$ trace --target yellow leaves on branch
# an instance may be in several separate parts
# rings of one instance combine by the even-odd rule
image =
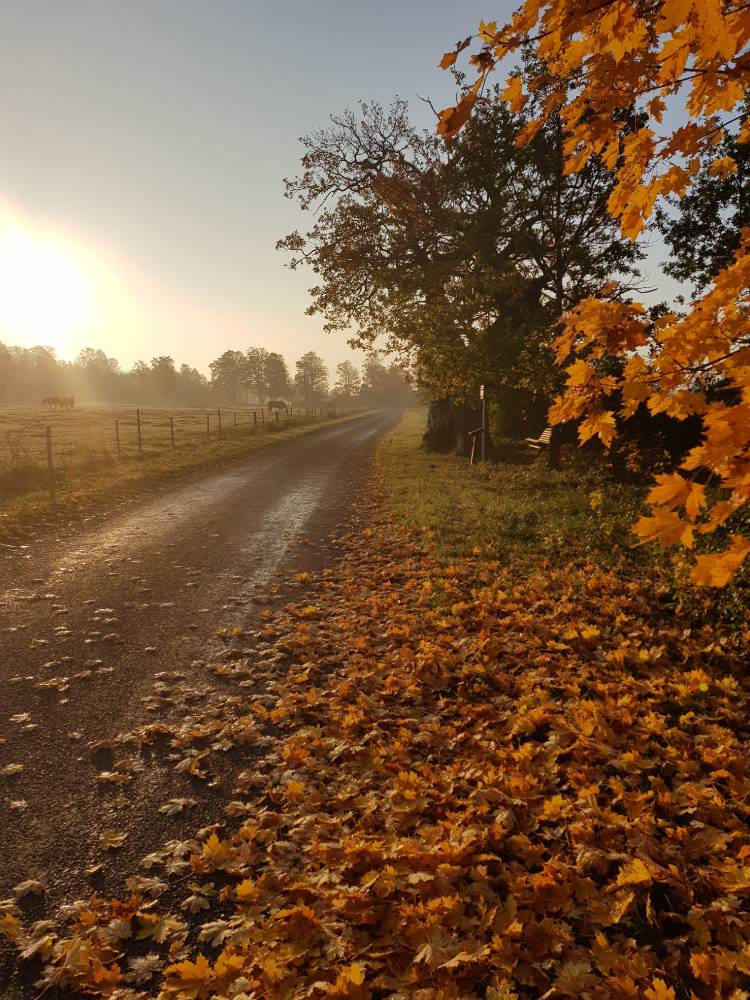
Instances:
[[[739,122],[739,141],[750,142],[750,120],[742,102],[750,87],[750,6],[743,0],[663,0],[650,4],[625,0],[523,0],[507,24],[482,23],[477,37],[482,49],[469,60],[479,74],[474,88],[454,107],[441,112],[439,130],[446,137],[456,134],[467,120],[489,71],[529,41],[545,71],[525,81],[529,91],[549,90],[539,117],[522,126],[517,143],[529,142],[553,112],[560,111],[566,130],[566,173],[578,172],[594,156],[616,175],[608,206],[627,238],[637,239],[660,197],[684,195],[698,171],[701,156],[715,145],[729,115]],[[750,297],[750,233],[746,232],[735,261],[716,276],[713,288],[682,317],[666,316],[651,325],[639,304],[610,302],[605,297],[585,299],[569,312],[556,345],[557,361],[568,369],[567,389],[550,410],[551,423],[580,420],[580,442],[597,437],[608,447],[617,433],[610,399],[620,391],[620,417],[629,418],[641,406],[677,419],[698,415],[703,423],[704,438],[682,465],[687,472],[702,470],[718,482],[719,495],[712,505],[698,489],[682,499],[687,522],[676,513],[674,500],[657,487],[649,497],[655,512],[638,523],[637,535],[666,544],[692,545],[698,511],[705,519],[698,529],[703,533],[714,531],[750,500],[750,347],[746,346]],[[702,585],[722,586],[746,557],[736,540],[725,552],[700,557],[692,579]],[[688,122],[664,134],[660,128],[668,104],[682,101]],[[512,76],[501,96],[515,112],[523,108],[521,78]],[[726,155],[713,161],[709,173],[723,179],[737,172],[736,160]],[[619,356],[622,376],[605,380],[597,372],[597,361]],[[623,108],[636,108],[641,118],[638,129],[627,134]],[[721,390],[710,400],[695,385],[702,378]],[[472,42],[469,38],[443,59],[447,66]]]
[[[648,496],[653,515],[640,520],[634,529],[641,541],[693,548],[696,533],[713,533],[750,501],[750,347],[745,346],[750,305],[750,231],[746,230],[734,262],[717,276],[713,287],[682,317],[669,314],[650,324],[641,305],[586,298],[569,312],[554,345],[558,362],[566,364],[566,389],[549,410],[552,424],[578,420],[581,443],[597,436],[608,448],[617,433],[613,401],[620,393],[619,417],[629,419],[643,403],[653,415],[663,413],[677,420],[698,416],[702,424],[702,438],[685,456],[681,468],[694,479],[690,480],[680,472],[658,477]],[[700,586],[724,586],[743,562],[748,550],[733,542],[729,549],[698,557],[691,579]],[[621,358],[621,374],[617,377],[600,374],[601,363],[614,357]],[[697,387],[707,372],[714,389],[710,397]],[[696,477],[716,483],[710,495]],[[684,509],[684,519],[675,509]]]
[[[726,156],[721,158],[717,158],[711,165],[709,169],[709,173],[714,176],[718,176],[724,178],[730,175],[738,173],[738,166],[735,160],[730,156]]]
[[[688,548],[692,548],[694,543],[694,526],[685,521],[675,511],[657,508],[652,516],[641,518],[635,525],[633,530],[643,542],[658,542],[666,546],[676,545],[680,544]]]
[[[650,491],[648,499],[651,504],[674,508],[683,506],[690,521],[694,522],[707,503],[704,486],[687,480],[677,473],[669,475],[659,475],[655,477],[658,484]]]
[[[522,110],[525,103],[525,98],[522,92],[522,80],[520,75],[514,75],[509,78],[506,88],[502,93],[502,97],[510,106],[512,111],[519,112]]]
[[[605,446],[609,446],[614,439],[616,430],[614,414],[606,410],[598,413],[592,413],[581,422],[578,429],[579,439],[582,444],[594,436],[598,436]]]
[[[470,117],[477,99],[477,92],[471,91],[464,95],[456,106],[443,110],[439,114],[438,132],[447,138],[457,134]]]
[[[741,55],[750,40],[750,12],[743,0],[667,0],[646,6],[633,0],[609,0],[605,3],[576,0],[524,0],[507,25],[481,22],[477,37],[482,51],[470,59],[483,81],[500,60],[517,51],[529,35],[537,56],[545,63],[544,75],[530,82],[532,90],[552,84],[553,98],[545,105],[545,116],[560,108],[570,136],[566,149],[570,169],[579,170],[591,156],[605,155],[611,168],[622,153],[612,208],[626,231],[635,236],[650,214],[657,196],[675,191],[671,160],[677,156],[686,158],[681,172],[687,176],[702,148],[716,134],[719,114],[735,109],[750,82],[750,67]],[[659,125],[669,97],[681,96],[692,126],[661,137],[648,126],[624,137],[622,108],[636,106]],[[443,69],[454,65],[457,55],[472,42],[469,38],[443,57]],[[568,83],[574,74],[581,85],[572,97]],[[450,118],[448,135],[460,129],[459,118]],[[514,90],[502,95],[512,105],[516,95]],[[731,162],[719,169],[732,170]]]
[[[697,558],[693,574],[694,582],[702,586],[722,587],[726,585],[739,567],[750,551],[750,540],[740,535],[733,535],[731,545],[722,553],[718,555],[704,555]]]

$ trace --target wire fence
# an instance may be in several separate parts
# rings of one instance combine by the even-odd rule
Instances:
[[[65,474],[90,472],[114,463],[153,457],[171,451],[244,435],[262,435],[311,422],[345,415],[343,407],[330,405],[322,407],[280,407],[270,410],[266,407],[192,408],[169,410],[154,408],[103,408],[89,407],[29,414],[28,407],[0,408],[0,498],[45,485],[53,498],[56,482]]]

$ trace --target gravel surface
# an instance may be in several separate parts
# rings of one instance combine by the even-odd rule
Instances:
[[[94,746],[154,720],[154,696],[178,683],[195,685],[198,699],[217,682],[205,665],[223,654],[217,628],[259,628],[264,603],[304,598],[304,583],[294,580],[298,573],[334,564],[337,541],[370,469],[375,443],[398,415],[376,414],[283,443],[223,471],[123,505],[86,523],[66,526],[21,546],[0,548],[0,899],[22,880],[39,878],[46,890],[42,899],[28,898],[29,915],[50,914],[60,903],[99,892],[120,892],[122,878],[137,868],[138,859],[166,839],[190,834],[219,810],[222,788],[201,788],[199,808],[174,817],[159,813],[159,805],[172,796],[191,794],[162,768],[149,769],[115,798],[96,781],[97,773],[111,765],[106,749]],[[119,850],[103,850],[99,834],[111,828],[128,835]]]

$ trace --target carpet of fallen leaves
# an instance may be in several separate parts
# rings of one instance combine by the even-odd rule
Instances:
[[[0,936],[39,969],[38,985],[127,1000],[157,995],[165,1000],[224,998],[464,998],[617,997],[651,1000],[748,996],[750,985],[750,811],[748,683],[740,645],[667,615],[641,582],[621,580],[584,563],[523,578],[475,553],[446,567],[376,514],[371,526],[349,539],[342,562],[304,589],[311,601],[264,613],[268,651],[260,662],[228,658],[213,670],[226,690],[174,725],[155,721],[139,739],[167,738],[178,751],[191,796],[216,755],[239,746],[248,758],[219,822],[148,855],[128,880],[129,898],[94,898],[66,907],[56,922],[24,920],[20,897],[36,887],[22,882],[12,900],[0,901]],[[193,801],[188,794],[164,806],[179,812]]]

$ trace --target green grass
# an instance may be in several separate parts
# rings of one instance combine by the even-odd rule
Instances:
[[[0,407],[0,538],[14,538],[39,525],[102,504],[113,497],[156,482],[168,480],[244,457],[276,442],[297,437],[323,425],[350,420],[353,416],[309,418],[298,414],[286,420],[257,416],[255,424],[251,410],[238,411],[238,427],[234,430],[234,410],[222,410],[222,435],[218,436],[218,412],[211,411],[211,439],[206,436],[206,409],[141,409],[142,455],[138,450],[134,408],[82,407],[71,412],[49,413],[32,407]],[[44,425],[52,427],[55,498],[52,503],[46,464]],[[120,420],[120,459],[117,455],[114,420]],[[175,423],[175,449],[171,447],[170,416]]]
[[[548,470],[544,454],[535,454],[519,443],[501,442],[497,462],[471,466],[465,458],[426,452],[420,446],[426,420],[425,410],[411,410],[381,444],[378,457],[386,504],[395,521],[421,533],[434,557],[444,562],[471,553],[499,560],[504,570],[520,575],[541,568],[590,565],[592,573],[600,567],[646,585],[667,614],[680,614],[689,625],[715,625],[721,632],[746,633],[750,619],[750,565],[744,566],[729,586],[721,589],[694,588],[689,581],[690,561],[683,550],[640,545],[630,529],[643,511],[650,475],[645,471],[641,482],[623,482],[615,478],[598,456],[572,450],[566,455],[560,472]],[[711,534],[700,539],[701,551],[722,544],[722,538]],[[736,516],[730,530],[749,532],[746,514]]]
[[[642,564],[645,558],[629,531],[641,505],[643,490],[631,485],[610,482],[598,471],[573,458],[559,473],[548,469],[544,455],[510,442],[501,442],[499,461],[471,466],[464,458],[427,452],[419,447],[425,424],[425,411],[414,410],[383,440],[378,458],[385,479],[388,505],[398,519],[428,535],[439,555],[448,559],[478,548],[506,561],[535,562],[543,558],[558,564],[574,558],[586,558],[608,567],[624,559]]]

